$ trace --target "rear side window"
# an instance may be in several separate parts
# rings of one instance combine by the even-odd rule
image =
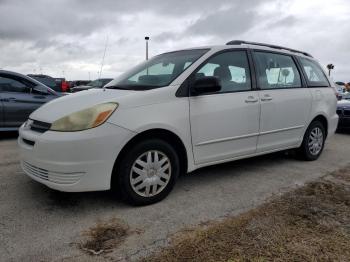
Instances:
[[[262,89],[268,89],[301,88],[301,78],[299,72],[295,63],[291,56],[279,54],[264,52],[255,52],[255,56],[257,67],[259,87]]]
[[[304,58],[298,58],[304,70],[307,79],[308,85],[309,86],[320,87],[324,86],[325,87],[329,87],[329,83],[325,75],[325,74],[319,64],[312,60]]]

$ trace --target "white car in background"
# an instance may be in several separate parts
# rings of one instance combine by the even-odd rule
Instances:
[[[284,47],[233,40],[225,45],[195,48],[161,54],[137,66],[111,82],[104,89],[87,91],[60,98],[43,106],[31,114],[29,120],[20,128],[18,141],[21,155],[21,164],[25,173],[35,180],[57,190],[73,192],[116,189],[132,204],[141,205],[154,203],[166,197],[173,187],[179,175],[206,166],[293,148],[306,160],[316,160],[322,152],[326,138],[333,134],[339,120],[336,113],[337,101],[334,88],[320,66],[309,54]]]

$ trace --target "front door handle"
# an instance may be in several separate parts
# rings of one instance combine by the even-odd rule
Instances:
[[[8,98],[3,99],[4,102],[15,102],[18,100],[16,98],[12,97]]]
[[[261,98],[261,101],[271,101],[272,99],[272,97],[270,95],[266,94]]]
[[[244,101],[247,103],[254,103],[258,102],[258,99],[253,96],[248,96],[246,100]]]

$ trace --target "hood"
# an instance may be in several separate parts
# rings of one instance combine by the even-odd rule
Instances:
[[[88,108],[98,104],[109,102],[118,102],[118,98],[128,96],[138,91],[120,90],[116,90],[106,89],[105,91],[102,89],[92,89],[60,97],[45,104],[32,113],[29,118],[49,123],[50,123],[69,114]]]
[[[350,109],[350,100],[343,100],[345,99],[338,101],[337,106],[339,108],[349,107]]]

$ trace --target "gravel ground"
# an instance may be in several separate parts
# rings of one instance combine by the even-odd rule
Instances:
[[[131,260],[147,255],[158,248],[167,244],[170,237],[179,230],[213,220],[222,219],[229,215],[236,215],[257,206],[273,195],[282,193],[313,180],[350,163],[350,134],[338,134],[329,139],[320,160],[313,162],[303,162],[281,153],[243,160],[201,169],[180,178],[174,190],[167,199],[155,205],[144,207],[130,207],[121,202],[108,192],[80,193],[58,193],[26,177],[20,169],[15,134],[2,134],[0,141],[0,261],[82,261]],[[130,233],[120,245],[111,252],[97,256],[90,256],[77,247],[82,240],[82,233],[102,221],[108,221],[114,218],[120,220],[128,225]]]

